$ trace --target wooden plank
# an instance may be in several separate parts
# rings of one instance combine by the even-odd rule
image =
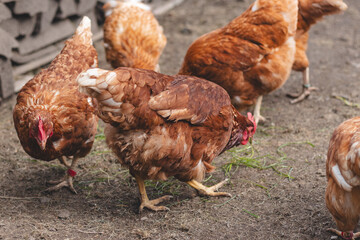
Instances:
[[[10,10],[7,6],[2,3],[0,3],[0,22],[7,19],[11,18],[12,15]]]
[[[26,36],[32,34],[32,33],[34,30],[36,23],[37,16],[22,15],[16,18],[16,20],[20,23],[18,24],[19,28],[19,35],[23,35]]]
[[[59,54],[61,50],[59,50],[57,51],[42,57],[27,64],[22,65],[17,67],[13,67],[13,72],[14,76],[20,75],[30,71],[31,70],[39,67],[45,65],[50,62]]]
[[[24,75],[16,76],[15,78],[14,89],[15,93],[19,92],[24,85],[36,75],[33,74],[26,74],[28,75]]]
[[[14,52],[13,51],[11,59],[13,63],[14,62],[18,64],[25,64],[31,61],[41,58],[46,55],[51,54],[54,52],[58,51],[58,48],[53,45],[51,45],[49,46],[32,53],[26,55],[22,55],[17,52]]]
[[[78,15],[83,15],[88,12],[94,9],[96,4],[97,0],[79,0],[79,2],[77,6],[77,11]]]
[[[46,12],[41,13],[40,21],[39,25],[40,29],[40,32],[43,32],[50,28],[55,17],[59,5],[58,1],[54,0],[49,0],[48,3],[49,4],[48,9]]]
[[[22,14],[28,14],[31,16],[32,16],[39,12],[43,12],[47,11],[48,7],[48,0],[16,0],[14,10],[13,10],[15,15],[16,13],[17,15]]]
[[[9,59],[4,58],[0,58],[0,94],[1,98],[6,98],[10,96],[14,93],[14,82],[12,76],[13,76],[12,71],[11,63]]]
[[[57,18],[64,19],[70,16],[76,15],[77,13],[77,7],[75,1],[76,0],[62,0],[59,2],[59,6],[60,10],[56,16]]]
[[[20,54],[27,54],[31,52],[35,51],[48,45],[71,36],[74,32],[75,31],[75,27],[71,22],[70,20],[63,20],[63,21],[53,24],[51,28],[48,29],[48,30],[37,35],[32,37],[26,38],[23,40],[19,41],[19,50]]]
[[[15,18],[11,18],[6,20],[5,20],[0,23],[0,28],[4,30],[13,37],[15,38],[16,37],[19,35],[20,28],[19,27],[19,23]]]
[[[12,52],[12,48],[17,46],[18,44],[16,40],[9,34],[5,31],[1,29],[0,30],[0,56],[4,56],[7,58],[11,58]]]

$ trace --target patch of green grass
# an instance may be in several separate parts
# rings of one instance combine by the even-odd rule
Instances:
[[[97,127],[97,134],[95,136],[95,142],[100,141],[101,141],[105,140],[104,129],[104,128],[100,126],[100,123]]]
[[[333,97],[343,102],[346,106],[355,107],[360,109],[360,105],[359,103],[355,103],[351,102],[346,98],[342,96],[334,95]]]
[[[95,136],[95,141],[101,141],[105,140],[105,136],[104,133],[100,133]]]
[[[163,195],[169,193],[172,195],[180,195],[181,192],[180,191],[181,186],[179,182],[173,178],[170,179],[165,181],[160,181],[146,180],[145,183],[145,187],[150,187],[156,190],[158,195]]]
[[[301,145],[305,144],[314,147],[313,143],[307,142],[291,142],[283,144],[276,149],[276,155],[270,154],[263,155],[257,156],[258,154],[253,145],[246,146],[241,148],[236,148],[228,151],[232,156],[230,162],[229,162],[222,166],[222,168],[227,176],[231,178],[231,173],[234,168],[236,169],[240,166],[244,166],[261,170],[271,169],[280,176],[285,177],[289,179],[295,178],[291,176],[292,167],[286,166],[286,161],[291,160],[283,150],[283,148],[293,145]],[[285,173],[283,169],[287,169]],[[265,187],[260,185],[257,187]]]
[[[252,213],[249,211],[245,209],[243,209],[241,210],[252,216],[258,219],[261,217],[257,215],[253,213]]]

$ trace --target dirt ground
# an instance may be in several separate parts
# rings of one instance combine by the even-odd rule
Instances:
[[[195,192],[185,184],[173,179],[165,182],[147,182],[147,189],[150,199],[167,194],[173,195],[173,199],[165,203],[172,211],[155,213],[147,210],[138,215],[137,210],[139,205],[138,190],[135,182],[126,169],[122,169],[105,144],[101,126],[92,152],[79,165],[75,186],[78,191],[76,196],[66,189],[51,193],[42,192],[48,186],[47,181],[60,178],[65,170],[57,161],[47,163],[30,158],[22,149],[12,123],[12,109],[15,103],[15,97],[2,103],[0,112],[0,239],[330,239],[331,235],[325,229],[336,226],[324,204],[324,193],[326,185],[325,168],[326,154],[329,140],[334,128],[347,119],[359,115],[359,105],[350,106],[349,103],[360,103],[359,81],[360,77],[360,0],[345,0],[350,8],[343,14],[328,17],[311,29],[308,55],[311,63],[310,76],[313,84],[321,89],[298,105],[291,105],[285,93],[300,91],[302,78],[300,73],[294,72],[283,87],[264,98],[262,114],[269,120],[258,128],[253,144],[255,155],[251,159],[249,147],[226,153],[214,160],[216,171],[207,177],[206,185],[210,185],[229,177],[231,182],[221,189],[232,194],[232,198],[205,198],[197,196]],[[159,18],[169,41],[160,63],[162,72],[172,74],[177,72],[188,47],[193,40],[202,34],[222,26],[245,10],[252,0],[186,0],[184,3]],[[102,43],[98,42],[96,46],[99,51],[100,65],[106,68]],[[350,101],[346,104],[334,96],[343,97]]]

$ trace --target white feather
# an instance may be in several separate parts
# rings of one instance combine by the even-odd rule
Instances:
[[[339,185],[345,190],[349,192],[352,190],[352,186],[348,184],[341,173],[340,169],[339,168],[338,164],[336,164],[336,165],[332,167],[332,171],[333,175],[336,179]]]

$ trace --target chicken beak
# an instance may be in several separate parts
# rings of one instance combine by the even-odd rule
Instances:
[[[47,140],[42,140],[44,141],[38,141],[39,146],[42,151],[44,151],[46,147]]]

